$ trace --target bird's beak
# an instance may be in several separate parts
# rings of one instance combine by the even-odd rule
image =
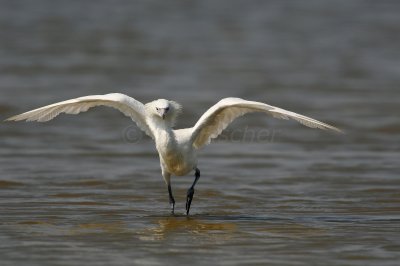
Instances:
[[[159,113],[163,120],[164,120],[168,111],[169,110],[162,108],[164,109],[161,109],[160,108]]]

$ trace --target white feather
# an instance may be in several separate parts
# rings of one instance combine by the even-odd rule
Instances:
[[[318,128],[326,130],[332,130],[338,132],[342,132],[337,128],[332,126],[311,118],[283,109],[260,102],[249,101],[238,98],[224,98],[205,112],[192,129],[191,137],[194,147],[200,148],[210,143],[211,139],[218,137],[225,128],[235,119],[245,114],[255,112],[263,112],[273,116],[274,118],[285,119],[293,119],[308,127],[314,128]]]
[[[153,138],[154,137],[146,122],[146,115],[144,105],[140,102],[126,95],[118,93],[110,93],[112,94],[86,96],[60,102],[49,105],[18,115],[9,118],[5,121],[19,121],[23,120],[30,121],[46,122],[53,119],[61,113],[76,114],[84,112],[93,107],[102,105],[112,107],[117,109],[130,118],[148,135]]]

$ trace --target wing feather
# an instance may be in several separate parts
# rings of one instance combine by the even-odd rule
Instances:
[[[283,109],[260,102],[249,101],[238,98],[224,98],[205,112],[192,129],[192,136],[191,140],[195,148],[200,148],[210,143],[212,139],[218,137],[225,128],[235,119],[248,113],[257,112],[263,112],[268,114],[275,118],[287,120],[291,118],[308,127],[341,132],[341,130],[337,128],[309,117],[305,116]]]
[[[60,102],[32,110],[6,119],[6,121],[22,121],[20,120],[32,121],[45,122],[53,119],[61,113],[72,114],[77,114],[88,111],[91,108],[97,106],[108,106],[117,109],[127,116],[131,118],[138,126],[141,129],[148,135],[154,139],[154,137],[149,127],[146,122],[146,117],[144,105],[140,102],[126,95],[118,93],[110,93],[112,94],[86,96]]]

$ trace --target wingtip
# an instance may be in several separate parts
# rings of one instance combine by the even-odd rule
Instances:
[[[15,117],[10,117],[2,121],[4,122],[8,122],[15,121],[14,118]]]
[[[336,133],[339,134],[344,134],[346,133],[342,130],[336,127],[330,126],[329,129],[330,129]]]
[[[338,129],[337,132],[339,134],[345,135],[346,133],[346,132],[340,129]]]
[[[4,122],[15,122],[19,121],[24,120],[24,118],[20,118],[20,115],[15,115],[17,116],[13,116],[8,118],[4,120],[2,121]]]

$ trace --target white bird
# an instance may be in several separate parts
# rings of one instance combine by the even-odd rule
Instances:
[[[22,120],[44,122],[51,120],[61,113],[74,114],[87,111],[89,108],[102,105],[116,108],[135,122],[139,128],[154,140],[159,156],[162,175],[168,189],[170,206],[174,213],[175,203],[171,187],[171,175],[182,176],[194,170],[195,178],[193,183],[187,192],[186,207],[186,213],[188,216],[194,193],[194,188],[200,176],[200,172],[197,166],[197,156],[198,150],[208,144],[215,138],[235,119],[247,113],[260,112],[268,114],[281,119],[293,119],[308,127],[341,132],[338,128],[332,126],[302,115],[260,102],[250,101],[238,98],[224,98],[205,112],[193,127],[182,129],[172,129],[181,110],[181,105],[174,101],[160,99],[144,104],[126,95],[118,93],[85,96],[49,105],[8,118],[6,121],[18,121]]]

